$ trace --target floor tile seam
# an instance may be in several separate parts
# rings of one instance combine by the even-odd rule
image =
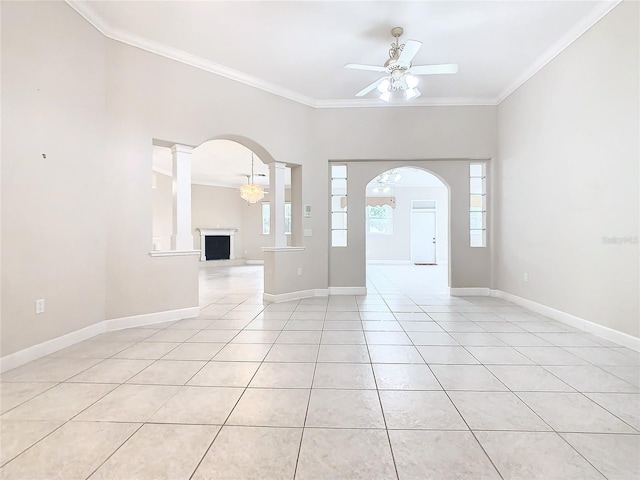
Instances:
[[[437,377],[435,373],[431,367],[426,361],[422,355],[419,349],[418,352],[425,361],[427,367],[442,389],[444,393],[447,397],[450,403],[456,411],[468,429],[478,445],[481,449],[501,479],[505,479],[493,461],[476,436],[471,430],[470,426],[465,418],[460,411],[457,405],[453,401],[447,390],[443,387],[441,380]]]
[[[112,392],[124,384],[104,384],[107,385],[119,385],[114,388],[110,390],[90,404],[71,417],[64,420],[62,424],[50,432],[39,440],[35,442],[28,447],[19,454],[20,455],[39,443],[53,433],[61,428],[65,425],[76,420],[75,420],[79,415],[87,410],[93,406]],[[37,421],[56,421],[54,420],[34,420]],[[124,423],[142,423],[140,422],[121,422]],[[13,461],[19,455],[17,455],[9,461]],[[141,425],[136,431],[143,426]],[[5,465],[9,462],[5,462],[4,465]]]
[[[5,411],[0,414],[0,421],[4,415],[18,407],[21,406],[29,401],[34,399],[39,396],[66,382],[64,381],[62,382],[0,382],[0,386],[3,383],[54,383],[50,387],[28,398],[16,405]]]
[[[555,431],[557,437],[558,437],[569,446],[569,448],[573,450],[579,457],[583,459],[593,468],[599,473],[601,474],[604,479],[609,478],[599,469],[584,455],[572,444],[568,440],[562,433],[570,433],[568,432],[559,432]]]
[[[382,416],[384,427],[385,432],[390,451],[396,477],[396,479],[399,479],[399,474],[394,452],[391,440],[389,433],[388,426],[384,409],[379,390],[378,385],[377,379],[370,352],[369,345],[366,335],[365,336],[365,343],[367,351],[369,358],[369,363],[372,376],[373,376],[377,399],[380,407],[380,411]]]
[[[575,390],[580,393],[640,393],[640,388],[608,372],[602,368],[598,367],[594,365],[539,365],[546,371],[564,383],[568,385]],[[612,376],[626,384],[629,387],[635,390],[634,392],[628,392],[596,391],[591,391],[581,390],[571,385],[566,381],[547,368],[548,367],[595,367],[606,375]]]
[[[588,392],[578,391],[579,395],[580,394],[588,400],[594,403],[607,412],[631,428],[640,435],[640,429],[637,428],[606,407],[595,400],[586,395],[586,393],[616,393],[614,392]],[[623,393],[625,392],[620,392]]]
[[[311,381],[311,386],[309,392],[305,413],[302,425],[302,431],[300,437],[300,441],[298,447],[294,469],[293,478],[296,478],[299,462],[302,445],[304,438],[304,429],[306,425],[308,416],[312,392],[315,381],[315,377],[317,370],[318,361],[320,353],[320,348],[318,345],[318,350],[316,356],[314,364],[314,368]],[[323,328],[326,321],[326,311],[325,313],[325,318],[323,321]],[[324,329],[321,334],[320,341],[324,335]]]
[[[145,424],[144,422],[127,422],[130,423],[142,423],[112,452],[101,462],[99,464],[95,469],[93,469],[89,475],[85,478],[88,479],[100,468],[114,455],[141,429],[142,429]]]
[[[3,468],[11,462],[32,448],[36,445],[40,443],[55,432],[59,430],[72,420],[65,420],[57,427],[53,429],[53,430],[23,449],[18,453],[13,456],[9,459],[0,464],[0,468]]]
[[[202,456],[189,476],[188,479],[191,480],[208,454],[218,437],[222,431],[223,425],[218,428],[216,433],[202,455]],[[233,411],[234,405],[231,411]],[[237,400],[236,405],[239,400]],[[232,413],[230,411],[229,415]]]

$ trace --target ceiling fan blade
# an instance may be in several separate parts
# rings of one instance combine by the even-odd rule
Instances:
[[[354,64],[347,64],[343,67],[346,68],[364,70],[370,71],[381,72],[385,72],[387,71],[385,67],[368,65]]]
[[[409,71],[412,75],[442,74],[454,74],[458,72],[458,64],[439,64],[437,65],[428,65],[412,66]]]
[[[360,97],[366,95],[377,87],[379,83],[380,83],[387,77],[383,77],[375,81],[357,93],[356,92],[356,97]]]
[[[411,62],[415,55],[416,55],[422,44],[421,42],[414,40],[408,40],[405,44],[400,55],[398,59],[398,64],[408,66]]]

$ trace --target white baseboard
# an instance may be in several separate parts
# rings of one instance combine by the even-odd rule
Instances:
[[[107,320],[100,323],[106,323],[106,332],[145,325],[147,325],[181,319],[194,318],[198,316],[200,309],[198,306],[179,309],[138,315]]]
[[[246,265],[264,265],[264,260],[247,260],[245,261]]]
[[[367,296],[367,287],[329,287],[329,295],[348,295]]]
[[[630,348],[636,351],[640,351],[640,338],[621,332],[576,316],[518,296],[499,290],[491,290],[491,296],[503,299],[524,307],[530,310],[579,329],[593,334],[605,339],[626,347]]]
[[[449,288],[449,294],[452,296],[488,296],[491,294],[491,290],[489,288],[481,287],[467,287],[465,288]]]
[[[180,309],[106,320],[24,349],[0,358],[0,373],[7,371],[25,364],[93,337],[102,333],[138,326],[196,317],[199,313],[199,306]]]
[[[316,297],[328,296],[329,292],[328,289],[309,289],[307,290],[297,291],[280,294],[275,294],[263,293],[263,300],[268,302],[275,303],[280,303],[289,301],[298,300],[303,298]]]

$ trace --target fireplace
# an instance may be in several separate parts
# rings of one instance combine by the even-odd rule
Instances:
[[[235,260],[234,245],[235,233],[238,229],[223,228],[197,228],[200,233],[200,244],[201,252],[200,261],[217,260]]]

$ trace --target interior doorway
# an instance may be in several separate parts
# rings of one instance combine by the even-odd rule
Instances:
[[[425,170],[413,167],[399,167],[381,173],[371,180],[366,187],[365,218],[367,273],[369,287],[373,278],[378,286],[393,277],[395,284],[404,277],[418,281],[423,288],[434,291],[438,291],[448,288],[449,219],[449,196],[448,187],[436,176]]]
[[[415,265],[437,265],[437,259],[436,250],[437,248],[437,216],[435,208],[421,208],[420,205],[424,201],[413,201],[411,213],[411,262]]]

